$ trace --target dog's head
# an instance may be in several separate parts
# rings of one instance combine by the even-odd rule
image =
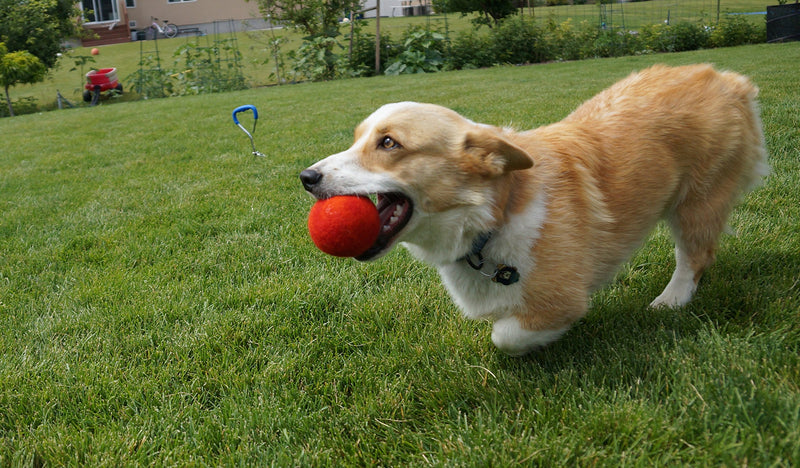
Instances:
[[[481,230],[489,227],[494,209],[497,180],[511,171],[533,167],[533,160],[526,152],[506,139],[501,129],[473,122],[446,108],[429,104],[404,102],[385,105],[366,118],[355,130],[355,141],[349,149],[321,160],[302,172],[300,177],[305,188],[318,199],[341,195],[376,195],[383,229],[377,241],[359,260],[374,260],[387,252],[401,240],[427,250],[428,244],[448,242],[454,235],[466,235],[465,230]]]

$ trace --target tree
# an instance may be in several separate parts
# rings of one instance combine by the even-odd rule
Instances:
[[[4,42],[9,52],[26,51],[37,57],[42,64],[48,69],[54,67],[58,59],[58,54],[61,50],[63,40],[74,35],[78,32],[76,18],[80,18],[80,13],[77,9],[75,0],[0,0],[0,41]]]
[[[481,12],[483,16],[479,16],[472,21],[478,24],[485,24],[491,27],[504,18],[513,14],[517,11],[513,0],[434,0],[434,8],[438,11],[455,12],[459,12],[465,15],[475,12]]]
[[[306,35],[305,39],[312,50],[307,52],[311,54],[321,56],[326,70],[321,77],[330,79],[334,77],[336,64],[336,57],[333,51],[336,41],[332,40],[340,35],[339,22],[348,12],[357,10],[361,8],[361,0],[257,0],[260,12],[270,22],[275,20],[281,23],[285,23],[301,31]]]
[[[14,116],[13,106],[10,98],[9,89],[18,84],[28,84],[37,82],[43,80],[47,72],[47,68],[37,57],[26,51],[8,52],[4,43],[0,42],[0,84],[4,87],[6,100],[8,107],[10,116]]]

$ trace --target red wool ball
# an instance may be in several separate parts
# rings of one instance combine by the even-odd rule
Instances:
[[[361,255],[375,243],[380,232],[381,222],[376,206],[369,198],[358,196],[337,196],[315,202],[309,214],[308,225],[311,238],[316,246],[322,251],[330,255],[341,257],[355,257]]]

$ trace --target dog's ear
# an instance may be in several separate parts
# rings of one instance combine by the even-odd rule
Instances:
[[[496,176],[516,170],[532,168],[535,162],[527,152],[507,139],[498,128],[491,127],[477,126],[466,133],[464,141],[464,151],[473,158],[477,158],[482,167],[481,172]]]

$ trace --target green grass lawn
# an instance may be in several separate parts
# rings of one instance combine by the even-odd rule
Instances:
[[[800,45],[793,43],[612,59],[263,88],[233,93],[133,102],[0,119],[0,466],[119,466],[274,465],[278,466],[447,465],[453,466],[586,465],[797,466],[800,462],[800,153]],[[607,288],[595,295],[591,312],[556,344],[519,360],[502,355],[490,344],[490,324],[462,319],[431,268],[412,260],[402,248],[368,265],[323,255],[309,241],[305,223],[312,202],[296,177],[310,163],[350,145],[353,127],[381,103],[408,99],[440,103],[482,122],[526,128],[558,120],[590,96],[633,71],[658,62],[673,64],[708,62],[749,75],[760,86],[763,119],[773,172],[764,186],[748,196],[730,221],[737,235],[723,238],[716,263],[704,277],[693,304],[676,311],[646,309],[670,278],[673,250],[665,229],[660,228]],[[231,122],[230,111],[239,104],[257,104],[261,116],[255,146],[269,157],[252,158],[248,138]]]
[[[597,26],[602,21],[610,27],[637,30],[644,25],[663,23],[669,21],[673,23],[680,22],[701,22],[712,23],[729,13],[741,13],[764,12],[767,4],[774,4],[769,0],[693,0],[650,0],[634,2],[615,2],[606,4],[601,8],[600,4],[568,5],[527,9],[525,13],[543,21],[551,18],[559,22],[571,19],[576,24],[584,21]],[[765,20],[764,16],[756,15],[748,18],[763,25]]]

